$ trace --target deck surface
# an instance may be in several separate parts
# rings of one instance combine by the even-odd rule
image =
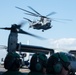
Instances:
[[[0,75],[4,72],[7,71],[2,64],[1,66],[0,64]],[[28,69],[20,69],[20,72],[25,73],[29,73],[31,71]]]

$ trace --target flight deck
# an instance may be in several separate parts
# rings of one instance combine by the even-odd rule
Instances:
[[[2,64],[1,66],[0,64],[0,75],[6,71],[7,71]],[[29,73],[31,71],[28,69],[22,68],[21,67],[20,72],[25,73]]]

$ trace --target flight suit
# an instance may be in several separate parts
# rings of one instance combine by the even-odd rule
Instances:
[[[5,59],[4,64],[4,68],[8,70],[1,75],[26,75],[26,73],[23,73],[19,71],[20,67],[22,64],[19,54],[14,52],[10,52],[12,53],[8,53]]]

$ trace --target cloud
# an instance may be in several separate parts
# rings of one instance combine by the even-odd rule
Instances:
[[[76,38],[63,38],[59,39],[49,39],[50,47],[51,48],[59,49],[68,50],[76,50]]]

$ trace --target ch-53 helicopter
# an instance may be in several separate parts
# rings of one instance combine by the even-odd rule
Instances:
[[[19,7],[15,7],[26,12],[28,13],[25,13],[25,14],[37,17],[40,17],[40,20],[37,20],[33,21],[29,19],[24,17],[24,19],[28,20],[30,24],[29,28],[37,29],[38,30],[42,29],[43,33],[45,29],[46,30],[47,30],[51,28],[52,28],[51,21],[53,20],[47,16],[49,16],[55,14],[56,14],[56,12],[52,12],[45,16],[42,15],[32,8],[33,7],[28,6],[30,9],[34,11],[34,13],[26,10]]]
[[[30,45],[26,45],[19,43],[18,42],[18,33],[29,35],[35,37],[39,39],[45,39],[45,38],[32,34],[21,29],[21,28],[23,24],[22,22],[21,24],[17,25],[19,24],[12,24],[11,27],[7,27],[1,28],[0,29],[9,30],[10,30],[10,33],[8,39],[8,45],[1,48],[7,49],[7,52],[10,52],[8,53],[13,52],[19,52],[19,54],[20,54],[22,58],[26,56],[26,53],[23,54],[22,52],[26,52],[35,53],[42,52],[46,54],[48,54],[49,51],[51,53],[55,51],[52,49],[47,48],[43,47]],[[28,61],[27,60],[27,62],[28,62]]]

